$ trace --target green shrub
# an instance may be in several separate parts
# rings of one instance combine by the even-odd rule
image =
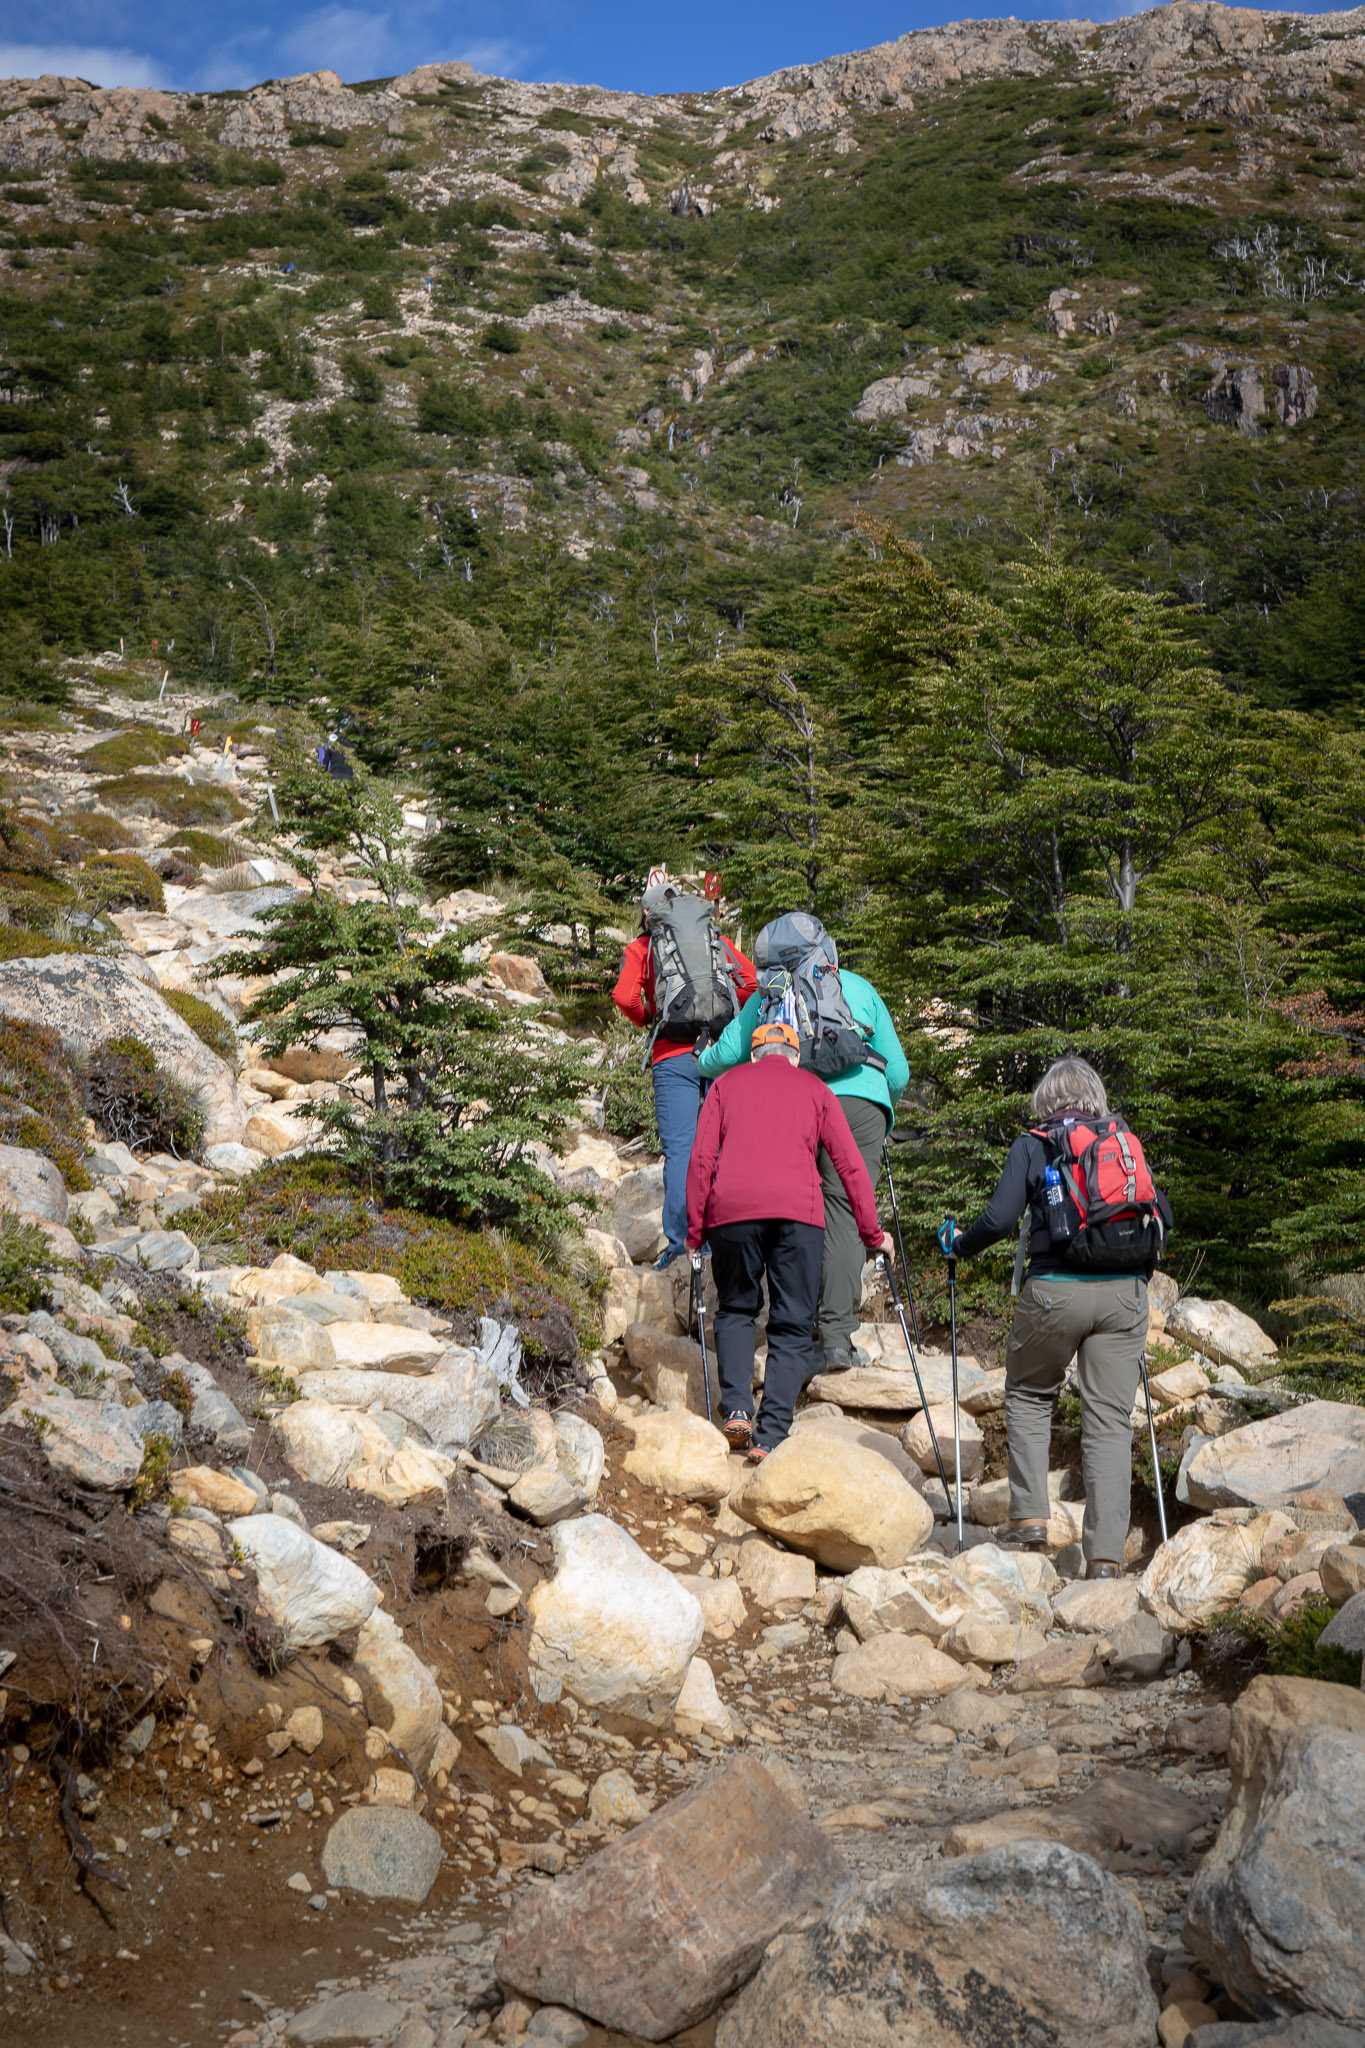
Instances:
[[[167,854],[184,854],[187,864],[197,870],[201,868],[224,868],[236,865],[246,856],[236,841],[204,830],[191,829],[179,833],[173,845],[158,849],[158,857]]]
[[[0,925],[0,962],[23,958],[39,958],[57,954],[68,954],[81,950],[74,943],[15,925]]]
[[[142,857],[130,853],[99,854],[86,863],[81,872],[82,895],[99,911],[136,908],[164,914],[165,902],[161,879]]]
[[[523,346],[523,338],[521,332],[505,319],[495,319],[486,327],[481,338],[482,345],[492,351],[509,355],[520,352]]]
[[[127,1504],[130,1513],[172,1497],[173,1449],[169,1439],[163,1435],[153,1433],[146,1438],[142,1463]]]
[[[234,822],[247,814],[245,805],[222,786],[187,783],[179,778],[148,773],[130,773],[99,784],[96,792],[102,802],[146,811],[177,827],[207,827]]]
[[[126,844],[129,836],[128,829],[124,823],[105,811],[78,810],[61,816],[50,830],[57,855],[61,859],[83,859],[90,848],[106,851]]]
[[[71,1190],[87,1189],[91,1184],[82,1163],[87,1150],[81,1076],[56,1030],[11,1018],[0,1018],[0,1142],[36,1150],[53,1160]]]
[[[1312,1596],[1300,1602],[1287,1617],[1277,1620],[1262,1610],[1252,1611],[1236,1608],[1221,1616],[1210,1632],[1209,1642],[1225,1652],[1228,1639],[1241,1646],[1247,1662],[1274,1673],[1360,1688],[1362,1675],[1362,1654],[1333,1645],[1320,1645],[1319,1638],[1335,1613],[1327,1599]]]
[[[46,1235],[35,1226],[22,1224],[10,1214],[0,1215],[0,1313],[29,1314],[43,1302],[47,1289],[37,1272],[38,1266],[52,1264],[52,1252]]]
[[[204,999],[188,991],[167,989],[162,992],[167,1005],[186,1022],[204,1044],[230,1065],[236,1064],[238,1050],[236,1034],[231,1025]]]
[[[168,1150],[176,1156],[191,1156],[201,1146],[207,1119],[195,1093],[159,1065],[151,1049],[136,1037],[124,1036],[102,1042],[90,1055],[85,1076],[86,1108],[107,1139],[123,1142],[133,1149]]]
[[[95,773],[122,774],[144,767],[157,766],[186,747],[184,741],[157,728],[144,725],[136,725],[97,743],[79,758],[81,766]]]
[[[477,439],[488,431],[488,420],[479,393],[472,387],[431,379],[423,384],[418,394],[418,424],[422,431],[455,435],[468,439]]]

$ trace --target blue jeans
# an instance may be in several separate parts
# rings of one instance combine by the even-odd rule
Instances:
[[[690,1051],[657,1061],[652,1068],[655,1108],[664,1160],[663,1224],[669,1253],[680,1253],[685,1249],[687,1232],[686,1177],[697,1126],[704,1085],[694,1055]]]

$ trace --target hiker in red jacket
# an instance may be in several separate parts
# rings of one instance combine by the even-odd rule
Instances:
[[[686,1229],[686,1175],[704,1090],[696,1055],[756,991],[756,973],[752,964],[715,928],[710,905],[666,880],[647,889],[641,905],[645,930],[627,946],[612,1000],[632,1024],[653,1029],[652,1074],[656,1116],[664,1162],[663,1228],[668,1241],[657,1263],[663,1269],[683,1252]],[[682,957],[671,946],[673,933],[681,930],[686,972],[671,979],[662,995],[656,990],[655,955],[661,943],[672,961]],[[703,1022],[699,1013],[715,1011],[718,1022]]]
[[[862,1241],[871,1253],[884,1247],[871,1182],[836,1098],[820,1079],[799,1067],[799,1038],[792,1026],[774,1021],[754,1031],[750,1062],[727,1071],[712,1086],[701,1112],[687,1177],[687,1237],[693,1250],[709,1239],[718,1297],[715,1331],[723,1430],[729,1443],[760,1461],[790,1432],[797,1394],[813,1367],[812,1329],[821,1276],[825,1216],[818,1155],[823,1146],[848,1196]],[[767,1358],[761,1414],[754,1430],[752,1390],[756,1317],[760,1309],[765,1269],[768,1283]]]

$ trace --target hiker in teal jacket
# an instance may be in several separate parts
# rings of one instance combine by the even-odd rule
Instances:
[[[894,1122],[894,1105],[908,1083],[909,1066],[887,1007],[871,983],[850,970],[839,970],[839,980],[850,1012],[871,1049],[886,1061],[885,1073],[872,1065],[856,1066],[829,1080],[874,1187],[879,1177],[883,1143]],[[825,1228],[816,1370],[834,1371],[867,1361],[852,1343],[859,1316],[865,1251],[843,1185],[824,1151],[819,1156],[825,1207]],[[749,1059],[752,1036],[760,1017],[761,997],[752,996],[718,1039],[697,1057],[698,1070],[707,1082]]]

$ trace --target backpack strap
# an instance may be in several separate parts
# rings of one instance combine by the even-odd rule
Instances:
[[[1016,1297],[1020,1294],[1025,1268],[1028,1260],[1032,1218],[1031,1205],[1026,1205],[1021,1220],[1011,1288],[1012,1297]]]

